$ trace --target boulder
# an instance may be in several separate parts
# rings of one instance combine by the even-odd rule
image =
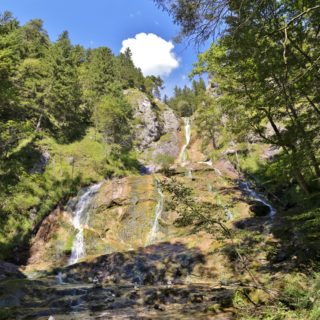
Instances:
[[[25,276],[20,270],[19,266],[7,262],[1,261],[0,262],[0,281],[5,279],[12,278],[25,278]]]
[[[268,216],[266,215],[270,214],[270,207],[269,207],[260,201],[252,201],[250,207],[250,211],[254,213],[255,216]]]

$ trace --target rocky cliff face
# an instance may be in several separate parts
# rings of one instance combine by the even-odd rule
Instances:
[[[157,105],[153,105],[147,96],[143,93],[132,90],[133,91],[127,92],[127,94],[134,108],[134,118],[136,123],[135,128],[135,143],[138,149],[142,151],[149,147],[152,142],[159,140],[163,130],[161,119],[157,113]]]
[[[90,209],[90,219],[88,224],[84,226],[83,231],[86,255],[97,255],[111,252],[135,249],[145,245],[153,222],[155,209],[158,201],[154,177],[150,176],[137,176],[107,181],[103,184]],[[149,172],[155,171],[161,168],[161,164],[157,160],[159,156],[167,156],[177,158],[179,151],[178,133],[179,129],[179,122],[175,114],[169,107],[157,100],[153,102],[144,94],[136,90],[127,90],[126,95],[134,110],[134,118],[135,134],[134,141],[137,149],[140,153],[140,160],[145,166]],[[67,264],[76,232],[72,223],[73,214],[72,212],[80,196],[70,199],[65,208],[57,208],[43,221],[36,235],[32,240],[27,270],[39,269],[46,269]],[[160,231],[165,229],[160,226]]]
[[[155,209],[157,202],[157,197],[155,189],[154,177],[150,176],[134,176],[106,182],[102,187],[95,200],[95,207],[91,212],[89,224],[85,231],[86,251],[88,255],[93,255],[113,252],[130,250],[145,246],[149,232],[152,226]]]
[[[179,121],[173,111],[169,107],[165,106],[162,114],[163,120],[163,126],[162,135],[160,139],[152,143],[149,149],[149,161],[148,166],[151,171],[156,171],[161,168],[161,157],[165,156],[174,159],[178,157],[180,149],[179,146],[179,138],[178,134],[180,125]]]
[[[158,100],[151,101],[145,94],[136,90],[127,90],[126,95],[134,109],[135,135],[135,143],[136,147],[140,152],[140,161],[147,167],[148,171],[155,171],[161,168],[161,164],[159,158],[164,155],[174,158],[178,157],[179,151],[178,135],[179,125],[179,121],[172,109]]]
[[[31,243],[27,269],[28,271],[39,270],[46,270],[55,267],[67,264],[69,255],[71,251],[72,243],[75,236],[75,231],[72,222],[72,217],[67,207],[64,209],[58,207],[42,221],[41,225]],[[73,202],[73,199],[69,200]]]
[[[83,230],[86,256],[94,256],[113,252],[130,250],[145,246],[154,220],[155,208],[158,201],[154,176],[148,175],[146,176],[133,176],[120,179],[115,179],[104,182],[90,206],[88,215],[90,216],[88,223],[84,225]],[[76,207],[76,202],[80,199],[81,191],[78,197],[72,198],[64,209],[58,208],[51,213],[42,223],[36,235],[33,239],[31,247],[27,270],[43,270],[67,264],[76,232],[72,224],[72,219],[73,215],[72,208]]]
[[[0,305],[9,306],[8,310],[22,319],[48,317],[53,314],[56,319],[71,319],[70,314],[84,319],[109,317],[118,319],[130,316],[134,318],[173,319],[232,319],[238,310],[232,308],[234,291],[231,283],[247,283],[248,275],[239,263],[230,239],[221,236],[209,228],[205,231],[193,233],[190,225],[177,227],[174,223],[179,214],[173,210],[170,193],[159,189],[159,182],[168,178],[159,173],[131,176],[104,181],[92,198],[87,210],[88,218],[82,219],[83,239],[85,254],[75,264],[67,265],[77,230],[73,227],[72,218],[75,209],[88,188],[68,202],[65,208],[57,208],[42,223],[32,243],[30,259],[26,271],[45,270],[40,280],[19,280],[19,284],[13,289],[10,281],[0,283]],[[220,220],[230,229],[241,228],[238,241],[248,241],[247,225],[256,233],[257,218],[261,234],[268,217],[255,217],[250,211],[248,199],[235,182],[240,178],[231,163],[222,158],[216,162],[209,161],[201,151],[201,143],[191,131],[191,139],[183,139],[183,130],[179,132],[179,123],[172,111],[164,105],[153,106],[145,101],[146,97],[131,97],[132,102],[141,103],[136,110],[137,128],[141,129],[135,142],[139,145],[141,158],[146,165],[154,165],[153,170],[160,166],[156,161],[157,155],[171,155],[177,159],[183,141],[190,141],[185,149],[188,161],[182,166],[177,160],[173,172],[175,180],[190,188],[195,203],[212,205],[212,217]],[[259,251],[259,265],[255,265],[250,255],[248,262],[252,268],[267,268],[265,251]],[[153,242],[148,241],[154,225],[156,214],[161,206],[161,213]],[[254,250],[247,254],[254,255],[258,245],[253,241]],[[19,298],[13,297],[17,291]],[[261,241],[261,247],[267,245]]]

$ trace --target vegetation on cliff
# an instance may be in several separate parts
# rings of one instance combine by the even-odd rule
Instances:
[[[125,89],[136,88],[152,99],[162,85],[162,79],[152,76],[144,77],[139,69],[134,66],[129,50],[116,56],[106,47],[88,49],[72,44],[65,30],[54,43],[50,40],[41,20],[34,19],[21,26],[10,12],[3,12],[0,17],[0,152],[0,259],[12,257],[14,248],[25,242],[34,226],[59,203],[78,190],[82,186],[112,175],[121,175],[139,170],[139,164],[133,151],[134,130],[133,107],[123,93]],[[14,258],[19,261],[19,254]]]
[[[290,255],[292,260],[298,259],[295,270],[303,271],[303,276],[295,274],[292,269],[279,271],[287,274],[286,279],[290,284],[282,283],[276,301],[269,302],[266,307],[252,302],[254,310],[247,306],[243,308],[243,318],[248,319],[317,319],[319,315],[319,307],[314,297],[318,295],[317,285],[309,286],[318,276],[310,273],[311,268],[317,272],[319,264],[319,180],[320,176],[319,129],[319,40],[319,29],[320,7],[318,1],[266,1],[154,0],[160,7],[168,12],[181,28],[177,40],[182,41],[187,39],[199,45],[214,36],[210,48],[200,55],[191,76],[208,73],[210,81],[209,93],[202,103],[194,107],[199,136],[204,140],[204,146],[211,144],[210,156],[214,160],[224,157],[230,159],[238,170],[246,174],[247,178],[254,180],[270,197],[278,207],[277,219],[273,222],[272,232],[282,242],[285,262]],[[248,242],[243,241],[243,250],[248,250]],[[280,253],[276,251],[268,256],[275,257]]]

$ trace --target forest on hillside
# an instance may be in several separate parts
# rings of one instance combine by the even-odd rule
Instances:
[[[24,243],[34,225],[40,221],[62,199],[93,179],[93,171],[102,176],[114,175],[114,170],[125,170],[125,168],[137,169],[137,162],[131,152],[133,148],[132,130],[133,126],[132,107],[124,95],[125,90],[136,88],[151,97],[158,96],[163,83],[159,77],[153,76],[144,77],[140,69],[136,68],[132,62],[130,49],[116,57],[108,47],[86,49],[79,45],[72,45],[67,31],[63,31],[55,43],[50,40],[41,20],[37,19],[32,20],[23,25],[9,12],[3,12],[0,16],[0,156],[0,240],[1,256],[11,255],[13,246]],[[89,130],[94,131],[95,143],[90,143],[87,136],[85,144],[74,145],[73,155],[78,152],[77,158],[89,159],[84,167],[88,177],[81,177],[67,167],[73,167],[78,159],[68,159],[69,163],[62,163],[69,151],[66,146],[85,138]],[[61,168],[43,174],[43,168],[49,159],[49,151],[52,155],[57,154]],[[108,145],[107,149],[102,145]]]

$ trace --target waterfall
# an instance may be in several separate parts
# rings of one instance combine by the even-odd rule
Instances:
[[[158,232],[159,220],[163,211],[164,201],[164,195],[161,189],[160,181],[157,178],[156,182],[156,186],[158,195],[158,201],[155,210],[155,217],[152,228],[150,232],[148,237],[147,244],[151,244],[155,241],[157,232]]]
[[[61,284],[65,284],[65,282],[63,280],[63,276],[62,272],[58,272],[57,276],[56,274],[56,279],[57,283],[63,285]]]
[[[74,227],[77,231],[77,233],[73,243],[71,255],[69,259],[69,265],[76,263],[79,259],[85,255],[85,247],[83,230],[85,225],[87,225],[89,220],[89,207],[95,195],[99,189],[102,183],[98,183],[100,184],[95,184],[86,189],[84,193],[79,199],[73,212],[73,217],[72,222]]]
[[[200,164],[204,164],[211,167],[213,166],[212,160],[207,160],[209,161],[203,161],[197,162]]]
[[[250,197],[255,200],[259,201],[269,208],[270,212],[269,214],[272,219],[276,213],[276,209],[272,207],[272,205],[261,195],[252,189],[251,188],[249,183],[247,182],[240,182],[240,188]]]
[[[187,163],[187,148],[190,142],[191,138],[191,125],[190,118],[186,117],[184,118],[182,118],[184,122],[185,128],[184,126],[185,132],[185,138],[186,142],[183,146],[179,156],[179,162],[181,165],[181,166],[185,167]]]
[[[187,159],[187,149],[189,145],[191,138],[191,122],[189,117],[185,117],[183,118],[182,118],[184,122],[185,135],[185,139],[186,141],[181,150],[179,157],[179,163],[180,163],[182,167],[184,167],[188,164]],[[191,179],[193,178],[192,173],[192,169],[190,168],[189,167],[186,173],[186,176]]]

